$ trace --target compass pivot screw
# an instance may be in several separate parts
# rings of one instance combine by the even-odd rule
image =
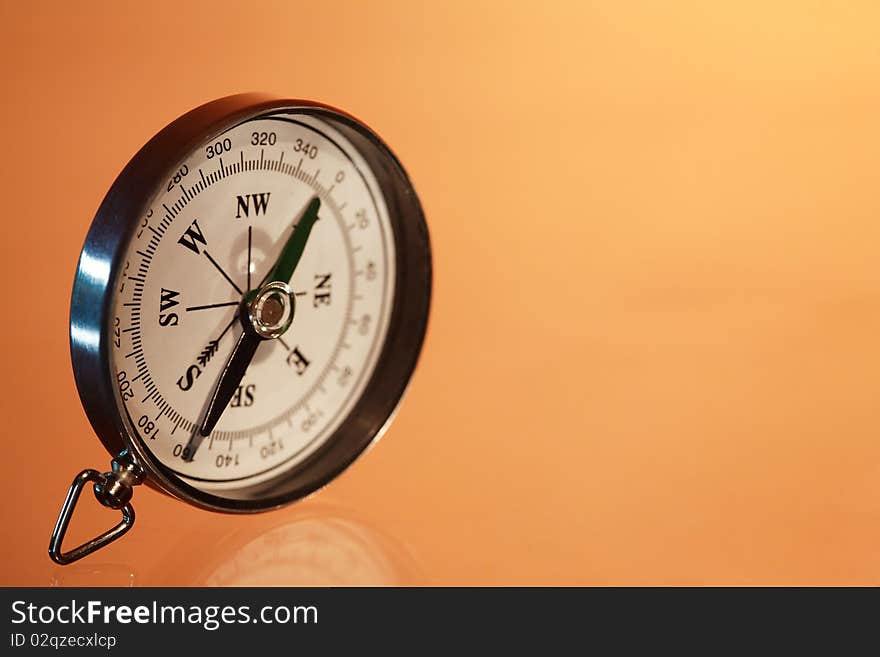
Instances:
[[[290,326],[295,312],[295,297],[288,284],[278,281],[274,281],[263,286],[247,304],[247,316],[253,330],[263,339],[273,339],[281,336]]]

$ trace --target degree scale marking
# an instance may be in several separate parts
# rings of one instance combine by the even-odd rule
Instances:
[[[237,163],[231,164],[222,163],[217,170],[206,175],[199,167],[200,180],[188,190],[180,184],[181,193],[169,209],[167,194],[160,192],[159,198],[165,196],[167,202],[161,204],[167,213],[157,226],[148,223],[143,229],[153,232],[151,248],[140,254],[140,278],[146,277],[154,253],[162,237],[166,236],[171,223],[184,209],[191,199],[215,183],[243,171],[263,170],[284,173],[305,183],[329,206],[338,223],[342,224],[341,212],[348,204],[348,199],[338,204],[331,194],[336,185],[325,188],[318,180],[320,169],[312,172],[302,168],[303,159],[299,158],[295,165],[284,162],[285,150],[281,149],[278,159],[265,160],[265,149],[261,149],[261,159],[246,159],[244,167]],[[288,426],[292,426],[291,418],[311,401],[317,391],[327,393],[324,384],[330,372],[340,372],[339,354],[350,332],[349,326],[355,324],[352,310],[357,299],[363,298],[356,292],[355,275],[356,268],[353,254],[361,249],[360,245],[353,247],[347,231],[340,230],[349,266],[348,275],[349,291],[341,320],[341,335],[321,374],[308,391],[293,407],[289,407],[277,417],[261,425],[244,430],[215,432],[211,439],[229,440],[230,450],[233,440],[247,438],[252,446],[254,437],[268,433],[269,439],[273,438],[272,429],[287,421]],[[386,209],[380,211],[376,201],[376,191],[360,169],[365,164],[357,162],[331,138],[312,126],[288,119],[279,119],[318,133],[339,150],[360,180],[378,221],[379,239],[379,256],[386,265],[382,267],[378,284],[382,291],[377,299],[377,317],[386,317],[394,288],[388,265],[388,228],[383,222]],[[379,327],[366,344],[365,360],[358,364],[354,380],[338,408],[338,412],[320,424],[313,437],[296,450],[300,453],[319,439],[325,440],[333,423],[351,410],[355,392],[362,394],[367,376],[371,376],[386,335]],[[191,430],[194,425],[184,418],[158,393],[142,355],[137,358],[139,372],[133,381],[143,378],[144,388],[152,392],[146,399],[152,398],[155,407],[160,409],[157,418],[167,414],[175,424],[170,428],[172,436],[180,426],[189,426]],[[132,343],[140,340],[141,300],[143,285],[142,281],[136,294],[139,302],[120,304],[130,308],[130,326],[124,329],[125,333],[132,333]],[[297,454],[291,454],[270,466],[268,470],[275,470],[294,458]],[[246,150],[252,151],[247,144],[240,147],[240,159]],[[131,429],[140,434],[130,416]],[[122,403],[125,414],[130,413],[127,404]],[[136,243],[133,237],[129,248],[133,250]],[[162,433],[167,441],[169,433],[166,428]],[[246,479],[261,473],[255,473],[238,479]],[[178,473],[193,479],[199,479],[185,473]],[[120,280],[136,277],[123,275]],[[234,481],[235,479],[219,479],[215,481]]]
[[[293,416],[302,408],[305,401],[313,396],[316,390],[323,388],[322,384],[331,370],[330,363],[334,365],[349,330],[345,328],[326,366],[316,382],[298,402],[284,413],[273,420],[254,427],[247,431],[216,431],[212,433],[212,441],[236,440],[261,435],[270,427],[278,426],[288,416]],[[291,167],[287,174],[298,179],[311,187],[319,197],[329,205],[337,221],[343,221],[336,202],[309,173],[298,165],[295,170]],[[245,172],[237,163],[224,168],[235,168],[234,172],[217,177],[201,190],[190,194],[190,198],[181,195],[172,207],[176,209],[178,202],[183,201],[180,210],[169,209],[172,222],[193,197],[229,175]],[[346,255],[349,260],[349,269],[352,273],[355,269],[352,256],[354,252],[351,246],[350,231],[343,231],[346,244]],[[144,358],[140,358],[138,364],[139,375],[145,375],[148,390],[155,387],[149,379],[149,369]],[[264,170],[272,170],[269,165],[278,164],[283,161],[283,150],[280,160],[247,160],[258,165]],[[355,299],[353,293],[349,295],[345,316],[347,320],[344,324],[348,327],[353,321],[351,310]],[[145,276],[148,271],[153,257],[147,253],[137,250],[141,258]],[[145,398],[151,399],[157,407],[168,403],[157,391]],[[181,421],[177,424],[188,431],[194,430],[195,424],[179,415]],[[140,302],[123,304],[132,307],[132,325],[134,325],[134,313],[141,310]],[[139,321],[132,335],[132,341],[140,339]],[[351,292],[355,290],[353,273],[350,277]],[[137,354],[143,354],[142,349],[137,349]],[[242,146],[242,154],[247,146]],[[169,208],[164,202],[162,207]],[[173,406],[167,404],[172,411]]]

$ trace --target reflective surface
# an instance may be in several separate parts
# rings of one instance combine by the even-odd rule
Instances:
[[[64,569],[52,568],[48,584],[54,586],[387,586],[423,583],[424,577],[416,561],[406,546],[363,517],[333,503],[306,501],[296,506],[294,513],[255,515],[255,521],[244,527],[228,522],[195,522],[174,532],[163,551],[137,554],[137,563],[132,566],[101,561],[102,554]],[[167,532],[171,528],[154,525],[153,532]]]
[[[442,3],[431,9],[403,2],[364,5],[266,4],[258,17],[240,3],[215,4],[213,14],[184,5],[81,9],[7,4],[3,9],[4,157],[6,231],[1,265],[8,295],[42,281],[4,309],[2,522],[17,540],[0,542],[0,584],[112,583],[137,585],[229,581],[260,537],[284,536],[286,578],[317,582],[398,580],[446,584],[880,584],[880,448],[877,403],[880,366],[880,201],[876,180],[880,164],[880,66],[877,3],[626,3],[533,5]],[[137,491],[138,522],[130,534],[76,571],[53,567],[44,551],[70,477],[84,467],[105,468],[108,460],[81,411],[69,369],[66,313],[77,254],[96,206],[127,159],[156,129],[198,102],[247,89],[263,89],[347,107],[383,134],[407,166],[426,210],[435,255],[436,287],[425,351],[399,415],[385,438],[340,479],[305,503],[336,507],[407,554],[349,558],[366,544],[359,530],[321,533],[332,553],[309,563],[307,540],[272,530],[292,523],[310,534],[306,507],[295,506],[268,516],[232,518],[195,510],[150,490]],[[95,504],[77,510],[69,544],[114,520]],[[175,25],[200,25],[180,40],[165,37],[172,12]]]

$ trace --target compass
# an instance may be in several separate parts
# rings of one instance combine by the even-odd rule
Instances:
[[[431,255],[428,234],[419,200],[401,164],[375,132],[345,112],[317,103],[248,93],[216,100],[184,114],[152,138],[133,158],[112,185],[94,219],[81,252],[72,293],[70,331],[72,363],[78,391],[92,427],[112,457],[110,471],[84,470],[73,480],[53,533],[48,553],[59,564],[71,563],[122,536],[133,524],[132,489],[141,482],[198,507],[218,512],[247,513],[276,509],[317,490],[351,464],[387,427],[413,373],[425,334],[431,290]],[[101,535],[65,553],[62,542],[80,493],[90,484],[99,503],[122,512],[119,523]]]

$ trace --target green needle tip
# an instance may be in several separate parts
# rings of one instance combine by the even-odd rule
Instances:
[[[277,260],[267,281],[289,282],[303,253],[312,228],[317,220],[321,202],[317,195],[308,204],[302,216],[293,231]]]

